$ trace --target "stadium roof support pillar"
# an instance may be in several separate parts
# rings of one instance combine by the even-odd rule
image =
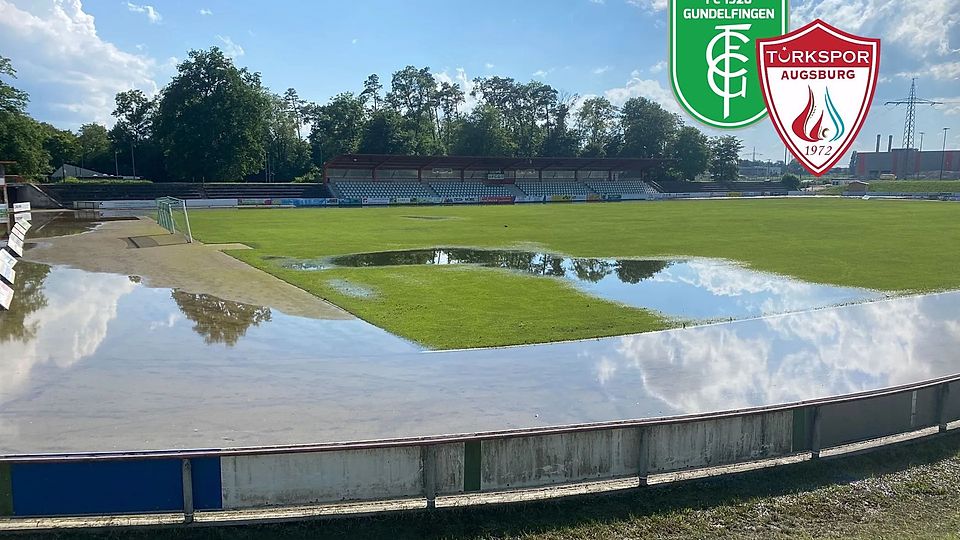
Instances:
[[[544,169],[541,168],[537,169],[538,177],[538,181],[542,182],[542,174],[543,170]]]

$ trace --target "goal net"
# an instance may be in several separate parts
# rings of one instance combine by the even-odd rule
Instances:
[[[181,233],[190,244],[193,240],[185,200],[171,197],[164,197],[156,200],[157,206],[157,223],[172,234]]]

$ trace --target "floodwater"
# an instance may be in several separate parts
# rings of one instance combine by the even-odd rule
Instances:
[[[29,220],[32,226],[28,235],[28,239],[49,238],[77,234],[94,230],[102,223],[106,221],[136,219],[136,213],[127,211],[114,211],[85,210],[81,211],[36,211],[29,213]],[[14,214],[8,214],[6,222],[0,222],[0,238],[7,237],[15,222]]]
[[[689,320],[721,320],[745,318],[877,300],[886,297],[882,293],[865,289],[810,283],[779,275],[751,270],[729,261],[714,259],[646,260],[622,259],[570,258],[547,253],[507,250],[487,250],[452,248],[438,248],[348,255],[313,261],[280,260],[281,266],[297,270],[314,271],[337,267],[366,267],[420,265],[472,265],[516,271],[538,276],[559,278],[594,296],[636,307],[654,310],[671,317]]]
[[[960,293],[898,298],[851,306],[668,331],[573,342],[496,349],[427,352],[360,321],[322,321],[290,317],[270,309],[233,303],[212,297],[145,287],[128,277],[21,263],[15,309],[0,316],[0,454],[239,447],[408,437],[695,414],[786,403],[880,389],[960,373]]]

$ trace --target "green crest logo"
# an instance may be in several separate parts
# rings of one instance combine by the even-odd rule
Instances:
[[[677,99],[682,107],[697,120],[712,127],[729,129],[746,127],[760,120],[767,114],[759,77],[755,43],[757,39],[779,36],[788,32],[787,0],[671,0],[669,7],[669,58],[671,83]]]

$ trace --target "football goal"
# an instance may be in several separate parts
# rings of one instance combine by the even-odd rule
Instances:
[[[186,204],[184,200],[172,197],[163,197],[156,200],[157,206],[157,223],[174,235],[179,231],[186,238],[187,242],[192,243],[192,236]]]

